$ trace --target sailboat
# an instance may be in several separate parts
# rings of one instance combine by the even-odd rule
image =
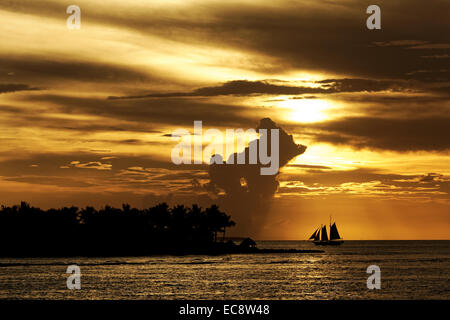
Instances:
[[[331,217],[330,219],[330,238],[328,238],[327,230],[326,225],[322,225],[318,228],[314,232],[309,239],[310,240],[316,245],[339,245],[343,243],[344,241],[340,236],[338,231],[337,228],[336,223],[331,224]]]

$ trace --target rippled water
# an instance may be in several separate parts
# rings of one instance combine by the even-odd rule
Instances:
[[[346,241],[341,247],[324,247],[325,253],[317,254],[268,254],[209,256],[185,256],[181,257],[165,256],[109,258],[66,258],[46,259],[0,258],[0,299],[29,299],[450,299],[450,241]],[[258,241],[258,248],[287,248],[308,249],[315,248],[311,243],[300,241]],[[68,290],[66,286],[66,267],[72,263],[81,267],[81,290]],[[374,264],[381,268],[381,290],[367,290],[367,266]]]

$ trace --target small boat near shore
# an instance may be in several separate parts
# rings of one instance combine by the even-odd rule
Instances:
[[[338,230],[337,229],[336,223],[331,224],[331,217],[330,220],[330,236],[328,239],[328,235],[326,225],[322,225],[314,231],[314,232],[309,239],[310,240],[316,245],[341,245],[344,241],[339,234]]]

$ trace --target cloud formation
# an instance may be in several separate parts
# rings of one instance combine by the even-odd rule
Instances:
[[[347,145],[359,149],[365,148],[370,149],[392,150],[401,152],[408,151],[446,151],[450,150],[450,142],[447,138],[450,125],[450,116],[435,117],[415,118],[409,118],[401,119],[397,118],[351,117],[308,125],[307,126],[319,131],[311,133],[315,140],[340,145]]]
[[[265,216],[270,205],[273,197],[278,187],[277,175],[261,175],[260,170],[261,166],[258,155],[258,164],[249,164],[249,154],[250,148],[256,148],[259,153],[260,144],[260,140],[258,139],[250,142],[248,146],[242,152],[245,156],[245,164],[229,164],[234,159],[238,159],[238,153],[231,154],[225,164],[211,164],[209,170],[209,175],[210,181],[206,186],[207,190],[213,193],[218,200],[225,208],[233,213],[236,220],[241,222],[242,228],[250,228],[254,230],[264,223]],[[296,144],[292,136],[279,127],[270,119],[263,118],[256,129],[279,129],[279,164],[280,168],[286,165],[289,161],[305,152],[306,146],[300,144]],[[239,229],[242,233],[250,229]],[[267,144],[270,151],[271,144]],[[221,155],[213,155],[216,157]]]
[[[29,85],[23,84],[0,84],[0,94],[5,93],[9,93],[21,91],[30,91],[41,90],[38,88],[30,87]]]
[[[190,92],[153,93],[144,95],[132,96],[111,96],[107,99],[126,99],[149,98],[189,97],[205,97],[227,95],[247,96],[250,95],[289,95],[312,94],[327,94],[345,92],[371,92],[388,90],[399,91],[408,88],[411,90],[411,86],[407,86],[399,81],[384,81],[352,78],[354,79],[327,79],[313,82],[321,85],[320,87],[300,86],[288,83],[284,85],[275,84],[271,82],[280,82],[280,80],[264,80],[258,81],[238,80],[229,81],[221,85],[208,87],[199,88]]]
[[[311,0],[247,1],[122,1],[78,0],[82,13],[82,28],[74,32],[66,28],[66,3],[51,0],[0,1],[2,41],[0,45],[0,191],[5,201],[36,201],[37,205],[63,206],[69,203],[101,205],[126,201],[138,206],[166,200],[175,203],[208,205],[219,200],[223,206],[239,203],[255,214],[237,213],[240,219],[249,219],[245,228],[257,230],[287,229],[309,211],[306,224],[336,208],[336,201],[348,201],[347,206],[355,215],[373,210],[376,217],[383,211],[394,217],[417,208],[408,202],[424,201],[423,212],[434,211],[434,226],[447,226],[448,184],[450,96],[449,0],[435,0],[432,7],[419,0],[388,1],[382,3],[382,32],[372,32],[365,27],[367,5],[356,0],[319,2]],[[174,144],[169,133],[178,128],[192,128],[193,120],[202,120],[205,128],[250,128],[261,118],[269,118],[309,147],[303,156],[286,164],[277,179],[255,177],[252,168],[245,172],[238,168],[225,172],[220,167],[216,177],[206,164],[190,167],[172,165],[169,153]],[[389,209],[398,201],[411,210],[385,210],[375,201],[364,207],[369,198],[390,200]],[[321,198],[315,204],[304,210],[306,199]],[[426,201],[440,204],[440,208],[425,205]],[[269,212],[274,202],[278,209]],[[401,216],[398,221],[412,221]],[[210,181],[210,189],[202,188]]]

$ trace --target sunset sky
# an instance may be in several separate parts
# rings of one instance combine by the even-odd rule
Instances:
[[[155,1],[47,0],[1,0],[0,5],[0,204],[10,205],[25,201],[40,207],[120,205],[125,202],[141,208],[160,202],[208,205],[216,202],[238,223],[230,235],[267,239],[306,239],[320,223],[328,223],[331,215],[344,239],[450,239],[450,1],[435,0],[431,6],[420,0],[376,1],[381,9],[381,30],[368,30],[366,9],[373,1],[339,0],[264,1],[168,0]],[[211,194],[207,164],[177,166],[171,163],[171,150],[178,143],[170,138],[174,129],[183,128],[193,132],[193,120],[202,120],[204,129],[256,128],[261,118],[270,118],[295,138],[295,142],[309,148],[280,170],[278,190],[252,209],[236,211],[237,201],[222,192]],[[81,30],[68,30],[66,8],[73,4],[81,7]],[[244,195],[238,201],[247,202]]]

